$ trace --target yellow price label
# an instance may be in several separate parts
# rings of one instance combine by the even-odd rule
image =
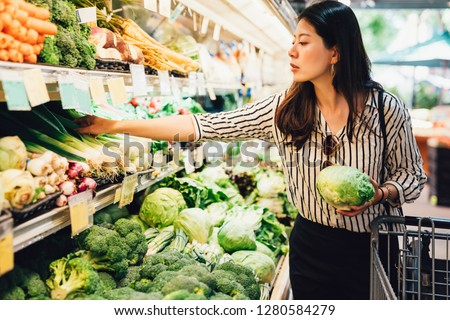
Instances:
[[[123,78],[122,77],[118,77],[116,78],[108,79],[107,82],[111,99],[113,106],[126,103],[128,102],[128,97],[126,91],[125,83]]]
[[[88,203],[85,201],[77,203],[71,206],[70,207],[70,215],[72,230],[72,236],[74,236],[78,234],[89,227],[89,216]]]
[[[115,204],[116,203],[120,201],[122,188],[121,187],[117,189],[116,189],[113,203]]]
[[[90,78],[89,81],[89,86],[91,94],[91,96],[95,104],[100,105],[105,105],[107,104],[106,95],[102,78]]]
[[[0,276],[10,271],[14,268],[14,257],[13,236],[12,231],[11,233],[0,239]]]
[[[136,188],[138,180],[138,176],[139,175],[135,174],[130,176],[125,177],[122,183],[122,188],[120,200],[119,204],[119,208],[120,208],[129,204],[133,201],[134,195]]]
[[[44,78],[40,69],[32,69],[24,71],[24,82],[28,98],[31,105],[33,107],[50,101],[49,95],[46,84]]]

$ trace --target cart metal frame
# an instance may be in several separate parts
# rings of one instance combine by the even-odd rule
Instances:
[[[450,300],[450,267],[449,256],[450,234],[450,219],[423,217],[413,217],[381,216],[372,221],[371,243],[370,296],[371,300]],[[386,271],[381,261],[379,250],[379,235],[388,235],[387,240],[387,264],[391,266],[390,241],[396,237],[399,243],[399,250],[398,257],[394,263],[397,273],[397,283],[392,284],[390,270]]]

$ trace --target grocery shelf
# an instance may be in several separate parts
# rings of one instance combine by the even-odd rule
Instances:
[[[63,207],[57,208],[38,216],[17,226],[13,230],[14,239],[13,240],[14,252],[17,252],[70,225],[70,213],[68,205]],[[109,186],[97,192],[93,200],[96,212],[112,204],[113,204],[116,190],[121,187],[121,183]],[[184,169],[183,167],[171,168],[173,167],[167,167],[155,178],[151,179],[142,177],[138,178],[138,184],[136,188],[136,192],[139,192],[147,188],[163,179]]]
[[[1,79],[1,71],[3,70],[22,71],[30,69],[40,69],[44,77],[49,92],[50,100],[60,100],[59,90],[57,86],[58,82],[58,75],[67,76],[71,73],[75,72],[82,75],[89,77],[103,78],[106,87],[106,80],[112,78],[121,77],[123,78],[126,86],[131,87],[132,85],[132,78],[131,73],[127,72],[82,69],[78,68],[72,68],[60,66],[55,66],[43,64],[35,64],[8,62],[0,61],[0,81]],[[241,83],[226,83],[208,82],[205,86],[220,90],[236,90],[242,87]],[[158,76],[154,75],[146,75],[147,86],[149,94],[158,94],[159,90],[152,90],[160,88],[160,81]],[[188,96],[190,83],[188,78],[183,78],[175,77],[175,82],[179,88],[182,95]],[[0,85],[0,101],[5,102],[5,95],[2,87]]]

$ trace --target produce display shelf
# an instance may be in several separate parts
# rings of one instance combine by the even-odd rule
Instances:
[[[68,205],[63,207],[56,208],[21,224],[15,227],[13,230],[14,239],[13,240],[14,252],[17,252],[36,242],[41,240],[50,235],[70,225],[70,213]],[[111,185],[97,192],[93,200],[94,202],[95,210],[98,211],[112,204],[113,204],[116,190],[121,187],[121,183]],[[163,179],[184,169],[183,167],[172,168],[171,166],[161,171],[161,173],[155,179],[138,179],[138,184],[136,188],[136,192],[139,192],[147,188]]]
[[[114,71],[96,70],[91,70],[58,66],[54,66],[42,64],[17,63],[0,61],[0,80],[2,80],[1,72],[9,70],[12,71],[23,71],[29,69],[40,69],[43,75],[48,88],[49,94],[51,100],[61,100],[57,84],[59,75],[67,76],[69,73],[74,72],[89,77],[103,78],[105,80],[117,77],[123,77],[125,84],[131,91],[132,79],[131,73],[118,72]],[[229,83],[207,82],[206,86],[218,91],[229,90],[237,90],[243,87],[241,83]],[[155,75],[146,75],[148,94],[158,94],[160,85],[159,77]],[[189,96],[188,92],[189,92],[190,83],[188,78],[174,78],[176,83],[180,90],[182,95]],[[0,85],[0,101],[5,103],[5,94],[2,87]]]

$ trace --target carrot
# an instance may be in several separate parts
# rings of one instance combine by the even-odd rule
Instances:
[[[43,43],[45,40],[45,35],[39,34],[38,33],[37,42],[35,43],[39,44]]]
[[[27,36],[27,29],[25,27],[21,26],[19,30],[18,36],[17,39],[18,40],[21,42],[26,42]]]
[[[5,6],[5,12],[9,14],[12,17],[14,17],[16,13],[17,7],[11,4],[9,4]]]
[[[26,11],[18,9],[17,9],[15,13],[14,18],[18,20],[22,25],[25,25],[27,18],[28,20],[29,15]]]
[[[3,28],[3,23],[1,19],[0,21],[0,32],[1,32]]]
[[[0,12],[3,12],[5,9],[5,4],[2,2],[0,2]]]
[[[44,21],[31,17],[29,17],[25,25],[28,29],[33,29],[37,31],[39,33],[47,35],[54,35],[57,33],[57,29],[56,25],[50,22]]]
[[[36,44],[38,45],[34,45],[33,48],[33,53],[37,55],[39,55],[43,48],[43,44]]]
[[[2,33],[0,33],[0,49],[2,49],[9,48],[11,44],[14,40],[12,37],[6,34]]]
[[[29,29],[28,31],[27,29],[26,42],[32,45],[34,45],[39,42],[38,41],[39,36],[38,32],[32,29]]]
[[[21,43],[13,38],[13,39],[10,43],[9,47],[7,48],[11,49],[15,49],[18,50],[20,46]]]
[[[10,24],[5,26],[3,30],[3,32],[12,36],[13,38],[18,39],[19,37],[20,30],[21,26],[20,22],[17,20],[13,19]]]
[[[13,62],[18,62],[22,63],[23,61],[23,56],[18,50],[14,49],[9,49],[8,52],[9,56],[9,60]]]
[[[37,63],[37,55],[35,54],[29,54],[31,55],[24,56],[24,62],[31,63]]]
[[[8,61],[9,57],[8,51],[4,49],[0,49],[0,60],[3,61]]]
[[[4,27],[5,27],[11,24],[12,18],[12,16],[5,12],[1,12],[3,13],[0,13],[0,19],[3,23]]]
[[[28,12],[29,16],[32,17],[42,20],[48,20],[50,17],[50,13],[48,9],[44,8],[37,7],[34,5],[29,3],[22,0],[21,0],[17,2],[20,9],[25,11]]]
[[[34,50],[33,46],[27,43],[21,43],[19,47],[19,52],[21,52],[24,56],[28,56],[29,55],[34,54]]]

